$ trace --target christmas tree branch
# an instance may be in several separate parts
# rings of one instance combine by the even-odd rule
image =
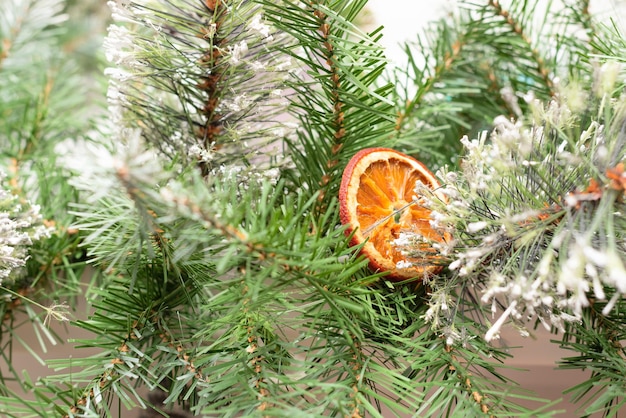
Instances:
[[[7,11],[11,9],[11,13],[3,13],[0,22],[0,71],[9,71],[13,69],[15,64],[28,55],[32,46],[28,41],[45,38],[42,34],[50,35],[54,38],[56,27],[68,18],[63,12],[64,4],[62,0],[47,0],[42,2],[28,1],[8,0],[3,7]]]
[[[416,106],[421,106],[426,95],[434,90],[436,83],[441,82],[445,75],[452,69],[453,65],[461,56],[462,49],[465,43],[465,34],[461,33],[457,33],[452,34],[445,21],[442,21],[437,29],[439,30],[439,35],[435,39],[435,45],[428,45],[429,48],[438,52],[433,58],[442,60],[433,64],[433,68],[429,71],[427,65],[420,70],[408,44],[404,46],[411,66],[412,81],[416,84],[417,90],[412,99],[405,102],[405,106],[398,111],[398,117],[395,128],[399,136],[402,134],[404,120],[413,112]],[[418,44],[421,49],[427,48],[426,41],[418,40]]]
[[[621,313],[624,303],[620,300],[616,311],[608,315],[604,314],[605,303],[594,302],[590,307],[586,309],[581,322],[569,324],[561,341],[554,341],[564,348],[578,354],[574,356],[564,357],[559,361],[559,367],[565,369],[582,369],[591,371],[590,377],[583,382],[568,389],[565,393],[571,394],[573,401],[579,404],[579,412],[586,414],[602,413],[607,415],[621,408],[626,401],[623,395],[624,386],[623,381],[619,376],[626,368],[626,353],[622,342],[624,338],[624,319]]]
[[[493,8],[494,13],[505,20],[511,31],[522,40],[522,43],[529,52],[533,60],[536,64],[536,70],[543,80],[543,83],[548,90],[548,94],[552,97],[556,93],[554,89],[554,83],[550,75],[551,71],[546,65],[545,61],[537,48],[533,47],[533,42],[525,32],[524,26],[526,22],[524,18],[518,20],[512,15],[510,11],[504,9],[498,0],[489,0],[488,7]]]
[[[255,2],[246,0],[199,2],[195,4],[180,0],[173,2],[155,0],[124,5],[114,4],[113,15],[121,24],[111,27],[106,43],[109,61],[115,66],[107,71],[112,77],[108,97],[120,126],[133,128],[140,127],[145,138],[171,159],[183,156],[187,162],[197,162],[205,175],[223,163],[232,164],[234,155],[243,162],[268,163],[272,143],[278,139],[280,124],[276,118],[283,110],[281,95],[282,79],[290,67],[274,50],[283,43],[282,36],[265,23],[263,11]],[[264,129],[251,131],[249,127],[258,122]]]
[[[460,306],[449,305],[448,312],[450,329],[446,335],[426,329],[420,329],[419,336],[414,337],[413,350],[407,358],[409,366],[405,373],[425,394],[416,413],[420,416],[453,416],[460,414],[473,417],[496,416],[502,415],[515,416],[530,413],[531,409],[516,404],[518,400],[530,400],[547,406],[547,401],[522,390],[500,370],[508,368],[503,364],[506,357],[511,356],[502,348],[496,348],[479,339],[470,337],[485,327],[480,324],[480,307],[466,300]],[[551,416],[551,412],[542,412],[543,406],[531,411],[533,416]],[[472,311],[476,319],[468,317]],[[416,324],[407,330],[415,330]]]
[[[352,22],[364,5],[363,1],[356,0],[336,3],[324,1],[314,2],[285,2],[284,6],[263,2],[273,24],[299,42],[282,50],[300,62],[307,77],[290,80],[290,86],[297,94],[292,98],[291,112],[300,124],[295,139],[288,138],[288,144],[302,180],[296,182],[304,182],[312,193],[317,193],[319,201],[319,210],[324,210],[338,190],[342,169],[351,155],[363,147],[379,145],[388,139],[387,129],[394,118],[390,104],[385,97],[390,90],[389,85],[378,88],[374,87],[385,66],[382,50],[374,43],[379,35],[375,32],[370,35],[363,34]]]
[[[344,138],[346,133],[342,108],[344,105],[341,100],[340,95],[340,74],[337,61],[338,59],[334,52],[335,47],[332,36],[335,28],[330,26],[333,24],[332,19],[327,19],[327,15],[319,9],[312,8],[311,10],[320,23],[319,30],[321,34],[325,51],[326,64],[328,65],[328,72],[330,76],[331,87],[330,92],[330,100],[333,108],[334,142],[331,148],[331,152],[326,163],[326,168],[331,171],[339,162],[337,156],[343,145]],[[330,175],[327,173],[322,176],[320,182],[321,190],[318,199],[323,200],[326,193],[325,189],[330,181]],[[317,3],[322,5],[322,2]]]
[[[561,366],[592,370],[591,380],[571,389],[584,413],[605,412],[623,405],[625,277],[625,196],[623,78],[620,68],[626,45],[618,31],[597,24],[583,0],[538,12],[539,1],[467,3],[406,47],[408,65],[385,80],[388,63],[379,44],[382,29],[365,34],[356,26],[366,0],[157,0],[109,1],[115,22],[106,38],[109,114],[89,121],[72,110],[84,104],[78,84],[98,85],[98,77],[86,79],[71,70],[73,59],[59,49],[72,35],[58,24],[64,18],[61,0],[9,0],[0,11],[0,133],[6,143],[3,165],[14,169],[6,191],[18,191],[19,198],[0,199],[8,221],[27,221],[32,228],[56,226],[50,237],[23,244],[4,286],[2,344],[7,370],[0,378],[0,411],[22,417],[107,416],[131,407],[173,417],[176,406],[199,416],[549,416],[548,403],[536,410],[518,405],[520,400],[542,401],[518,389],[501,371],[507,351],[493,343],[508,321],[527,334],[536,323],[565,332],[561,344],[576,353]],[[454,163],[438,172],[442,185],[436,194],[417,183],[415,192],[432,213],[431,226],[453,238],[444,243],[431,243],[443,268],[420,288],[383,279],[385,272],[367,271],[368,260],[351,247],[338,218],[337,197],[343,168],[358,150],[378,146],[400,147],[436,168]],[[65,308],[82,287],[92,308],[87,319],[67,322],[71,332],[79,328],[93,334],[76,342],[96,352],[49,361],[56,374],[32,380],[13,363],[19,325],[30,322],[40,341],[59,338],[47,328],[50,318],[64,319]],[[7,384],[11,378],[36,399],[28,400]],[[11,227],[5,243],[26,231]],[[80,273],[88,271],[90,283],[81,286]],[[403,246],[407,256],[421,249]],[[34,359],[41,360],[37,350],[27,347]],[[40,213],[26,201],[42,204]],[[568,35],[585,29],[586,37]]]

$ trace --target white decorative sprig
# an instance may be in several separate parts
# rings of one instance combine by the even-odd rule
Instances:
[[[34,242],[50,236],[52,228],[45,225],[38,205],[33,205],[14,194],[9,189],[4,187],[6,173],[0,173],[0,217],[0,285],[6,286],[11,284],[23,276],[24,268],[29,257],[29,249]]]
[[[146,146],[139,129],[124,128],[122,141],[113,149],[95,141],[67,141],[58,145],[56,151],[61,156],[59,164],[74,175],[69,182],[79,190],[85,193],[84,199],[88,202],[93,203],[120,190],[131,189],[137,184],[157,186],[159,180],[164,177],[163,161],[157,153]]]
[[[600,99],[601,113],[585,126],[576,112],[569,108],[567,98],[556,98],[543,107],[536,102],[531,103],[533,117],[531,123],[499,117],[494,121],[495,129],[488,135],[484,133],[474,140],[462,139],[466,152],[459,172],[438,172],[444,183],[440,191],[449,202],[427,198],[425,205],[432,209],[432,225],[450,228],[455,248],[448,249],[450,277],[433,278],[433,289],[426,318],[449,339],[449,317],[450,295],[445,294],[455,286],[443,285],[445,281],[466,282],[468,288],[481,289],[480,301],[489,306],[493,322],[485,336],[487,341],[498,338],[501,327],[510,319],[526,334],[525,324],[537,319],[548,328],[563,329],[564,322],[580,320],[584,310],[593,302],[604,303],[603,314],[608,315],[620,299],[626,295],[626,245],[618,228],[624,226],[626,175],[624,168],[625,145],[618,129],[625,121],[621,111],[622,101]],[[607,76],[614,77],[613,70],[606,69]],[[401,236],[397,244],[409,244]],[[610,91],[605,85],[602,91]]]

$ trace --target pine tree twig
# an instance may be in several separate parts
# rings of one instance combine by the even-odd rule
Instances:
[[[0,40],[1,47],[0,54],[0,71],[2,68],[2,66],[5,59],[8,58],[11,53],[11,50],[14,45],[14,41],[18,34],[20,33],[22,24],[27,19],[15,19],[15,26],[11,27],[8,31],[12,36],[13,34],[13,39],[6,37]]]
[[[14,319],[14,314],[15,310],[19,308],[24,303],[24,299],[30,300],[29,295],[33,294],[35,290],[32,286],[25,286],[27,287],[22,287],[16,290],[5,289],[16,297],[11,298],[10,303],[5,303],[3,307],[4,311],[4,315],[1,321],[9,321]]]
[[[464,368],[461,367],[455,354],[453,353],[454,347],[450,345],[446,344],[444,350],[449,356],[448,366],[450,371],[455,373],[462,383],[462,386],[469,397],[479,406],[482,413],[487,414],[490,412],[490,408],[487,402],[487,397],[482,394],[479,390],[473,388],[472,381],[472,372],[463,373]]]
[[[257,410],[262,412],[272,407],[272,404],[265,399],[271,394],[265,386],[265,380],[263,376],[263,367],[264,357],[260,355],[255,354],[258,348],[259,338],[254,331],[254,326],[248,325],[247,328],[247,340],[248,346],[246,350],[249,356],[249,364],[253,369],[256,376],[254,386],[258,393],[258,399],[260,403]],[[246,303],[244,299],[244,315],[247,308],[245,307]]]
[[[383,72],[387,62],[380,47],[376,42],[380,36],[377,30],[370,34],[363,33],[353,22],[365,3],[359,0],[340,2],[303,0],[296,2],[286,2],[284,6],[268,1],[263,2],[268,17],[276,27],[292,37],[292,42],[286,45],[283,51],[296,61],[308,75],[290,78],[288,85],[297,93],[289,98],[293,117],[301,123],[296,133],[297,139],[287,138],[287,144],[292,152],[292,158],[298,167],[296,177],[302,177],[310,193],[318,198],[315,209],[316,213],[323,213],[338,190],[343,166],[353,153],[365,147],[374,146],[387,139],[395,117],[390,100],[385,97],[393,89],[390,84],[379,87],[375,84]]]
[[[160,316],[151,311],[152,315],[151,321],[144,319],[145,323],[141,324],[137,319],[133,322],[130,329],[119,344],[111,353],[117,353],[110,361],[111,367],[106,369],[92,380],[98,387],[98,396],[93,387],[85,391],[82,396],[75,400],[75,404],[70,407],[69,414],[62,418],[69,418],[82,412],[87,405],[98,405],[96,397],[102,397],[102,393],[110,389],[117,380],[124,377],[116,367],[123,366],[126,362],[123,358],[133,352],[129,345],[138,340],[138,336],[146,333],[146,328],[156,328],[149,333],[157,335],[163,345],[170,349],[164,352],[173,354],[184,370],[185,375],[192,376],[197,382],[204,383],[208,381],[208,377],[203,373],[202,368],[195,365],[195,359],[189,354],[192,350],[176,339],[167,328],[162,326]],[[151,362],[150,356],[141,356],[140,359]],[[173,400],[168,397],[163,403],[168,403]],[[190,384],[186,380],[184,384]]]
[[[361,374],[365,366],[364,355],[361,347],[361,343],[353,336],[354,344],[351,348],[353,351],[352,359],[350,363],[352,371],[353,381],[352,386],[353,392],[351,396],[353,400],[353,407],[349,417],[353,418],[362,418],[363,416],[361,402],[358,396],[360,390],[359,388],[364,377]]]
[[[255,374],[254,388],[259,392],[257,396],[260,403],[257,408],[261,413],[273,405],[265,399],[269,397],[270,393],[266,387],[265,380],[263,376],[263,364],[265,360],[263,356],[257,353],[260,338],[255,331],[254,318],[249,315],[249,300],[246,296],[248,289],[245,283],[242,287],[243,305],[243,313],[245,320],[247,340],[247,345],[246,352],[248,356],[248,363],[252,368]],[[241,272],[245,275],[245,270]]]
[[[577,0],[570,4],[565,4],[566,8],[571,11],[571,15],[566,16],[571,18],[574,24],[582,29],[586,34],[588,38],[585,43],[585,53],[600,53],[595,47],[592,41],[598,36],[598,30],[597,23],[590,10],[590,0]],[[570,39],[565,38],[569,41]]]
[[[519,36],[527,47],[536,65],[536,69],[538,73],[543,79],[548,91],[550,97],[556,96],[556,91],[554,82],[550,75],[550,71],[547,67],[543,58],[538,49],[534,47],[531,39],[521,26],[508,11],[503,8],[498,0],[489,0],[488,5],[494,9],[495,9],[495,13],[504,19],[512,32]]]
[[[250,0],[194,2],[158,2],[148,5],[137,2],[113,4],[114,17],[123,22],[130,20],[138,24],[134,27],[112,26],[105,42],[108,59],[116,66],[105,71],[111,76],[108,97],[121,128],[140,127],[144,137],[172,160],[182,159],[198,166],[205,177],[223,164],[230,165],[235,161],[269,164],[273,144],[279,139],[279,133],[285,130],[284,124],[275,117],[283,113],[286,102],[282,96],[285,74],[291,70],[290,65],[275,49],[284,42],[283,35],[267,25],[261,6]],[[120,51],[119,44],[132,45],[128,51]],[[123,129],[117,134],[123,138]]]
[[[396,135],[399,135],[405,120],[413,111],[415,107],[421,105],[424,97],[433,89],[436,84],[453,66],[455,62],[461,55],[463,47],[465,43],[465,34],[460,34],[450,46],[449,50],[447,50],[439,63],[434,68],[433,73],[420,83],[418,91],[414,97],[405,104],[404,110],[398,112],[398,114],[395,125]]]
[[[57,25],[65,20],[67,16],[63,14],[63,9],[65,5],[62,0],[51,0],[44,2],[31,2],[23,4],[19,2],[9,0],[3,3],[2,7],[6,7],[11,11],[7,14],[0,7],[0,16],[5,17],[2,23],[7,24],[9,26],[0,28],[0,71],[4,69],[3,67],[9,57],[17,57],[21,48],[25,45],[24,40],[28,40],[30,36],[36,35],[40,37],[39,42],[48,34],[41,33],[50,29],[54,29]],[[56,39],[56,33],[46,39]]]
[[[233,239],[247,247],[250,252],[259,250],[255,244],[250,242],[246,233],[237,228],[227,224],[222,223],[218,218],[205,211],[198,205],[192,202],[189,198],[185,197],[172,196],[171,198],[172,202],[180,208],[185,208],[190,211],[191,215],[201,220],[205,225],[218,230],[224,236]],[[268,256],[267,254],[263,254],[262,257]]]
[[[606,416],[616,413],[624,406],[624,392],[623,371],[626,366],[626,352],[623,345],[624,333],[623,302],[619,302],[618,312],[607,315],[603,313],[605,305],[591,298],[589,306],[585,310],[581,322],[569,324],[560,341],[552,341],[559,343],[560,347],[578,354],[573,357],[563,357],[559,362],[559,369],[578,369],[591,371],[589,377],[584,381],[568,389],[563,393],[570,393],[574,402],[578,404],[585,415],[602,413]]]
[[[207,0],[206,4],[211,14],[209,25],[203,29],[202,38],[210,41],[209,50],[203,54],[200,63],[207,70],[197,87],[205,93],[205,105],[200,109],[205,119],[204,125],[198,128],[198,135],[206,150],[216,150],[220,148],[219,140],[220,134],[224,129],[221,116],[217,111],[222,93],[220,83],[229,69],[228,59],[222,63],[223,53],[225,49],[226,38],[220,35],[220,30],[224,24],[228,12],[225,3],[220,0]],[[203,175],[207,175],[210,171],[206,161],[201,160],[199,164]]]
[[[590,307],[589,311],[592,317],[592,322],[598,326],[593,328],[595,328],[603,330],[608,329],[609,330],[605,334],[612,347],[614,348],[621,358],[621,359],[626,361],[626,349],[621,338],[615,328],[615,324],[610,324],[608,318],[597,311],[593,307],[593,303],[594,302],[590,301]]]
[[[593,19],[590,12],[589,8],[590,4],[590,0],[581,0],[581,14],[583,18],[582,21],[583,26],[586,30],[588,35],[591,37],[591,35],[597,33],[593,23]]]
[[[282,270],[286,273],[300,270],[300,266],[294,264],[290,258],[284,255],[278,254],[274,251],[266,249],[264,243],[253,239],[243,230],[232,225],[223,222],[217,217],[194,202],[186,196],[177,196],[168,194],[168,199],[184,213],[187,212],[192,218],[201,222],[205,228],[216,230],[223,236],[242,246],[246,254],[250,255],[262,263],[267,262],[280,265]],[[244,266],[239,266],[240,269],[244,269]]]
[[[344,120],[344,112],[341,110],[344,105],[340,96],[340,74],[337,64],[338,58],[334,52],[335,46],[333,42],[332,31],[333,31],[332,20],[328,20],[326,14],[314,6],[321,4],[323,3],[319,1],[315,2],[311,1],[312,11],[319,24],[319,31],[322,37],[322,45],[325,52],[326,63],[330,76],[331,86],[330,97],[333,115],[333,126],[334,132],[330,155],[325,165],[327,172],[322,175],[319,184],[321,188],[318,195],[318,203],[325,200],[327,186],[331,180],[330,174],[339,162],[338,156],[343,146],[343,142],[346,132]]]

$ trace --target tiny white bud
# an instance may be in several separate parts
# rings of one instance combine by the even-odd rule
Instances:
[[[466,230],[470,233],[475,233],[480,231],[488,226],[488,223],[485,221],[478,221],[480,222],[475,222],[468,224]]]

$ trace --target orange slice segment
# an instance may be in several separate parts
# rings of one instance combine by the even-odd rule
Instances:
[[[442,233],[433,229],[430,223],[430,210],[422,206],[413,198],[416,194],[415,187],[418,180],[433,190],[444,202],[446,197],[436,191],[439,186],[437,179],[423,164],[413,158],[394,150],[385,148],[369,148],[356,153],[346,167],[343,174],[339,197],[341,222],[347,226],[346,234],[353,234],[351,244],[356,245],[365,243],[361,250],[369,259],[371,268],[378,271],[389,271],[389,279],[402,280],[434,273],[442,268],[437,262],[438,252],[430,246],[432,242],[442,242],[452,238],[446,233]],[[413,257],[402,254],[401,248],[393,243],[403,235],[426,238],[414,248],[421,256]]]

